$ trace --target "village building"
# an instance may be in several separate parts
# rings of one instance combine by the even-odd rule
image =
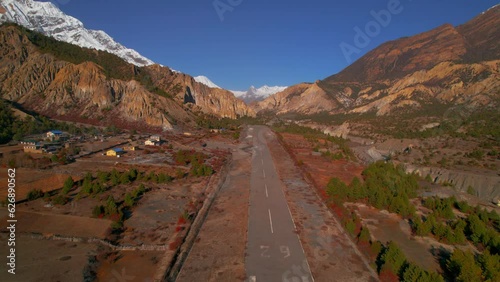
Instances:
[[[161,142],[161,136],[157,135],[154,135],[150,136],[149,140],[158,141],[156,142]]]
[[[36,145],[38,142],[34,140],[22,140],[20,143],[23,145]]]
[[[59,140],[62,135],[63,137],[63,132],[58,130],[52,130],[46,133],[46,138],[52,140]]]
[[[160,145],[160,141],[158,141],[149,139],[145,141],[145,145],[148,146],[158,146]]]
[[[44,152],[41,145],[39,144],[27,144],[25,145],[24,145],[23,149],[25,153],[36,153],[40,154]]]
[[[132,145],[124,147],[124,150],[127,151],[135,151],[139,148],[138,147],[134,145]]]
[[[148,146],[160,146],[162,143],[161,136],[157,135],[151,135],[148,140],[145,141],[145,145]]]
[[[125,153],[125,151],[121,148],[113,148],[115,149],[108,150],[106,153],[107,156],[115,157],[119,157]]]

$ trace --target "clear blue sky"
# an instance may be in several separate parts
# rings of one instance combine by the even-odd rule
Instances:
[[[359,0],[343,1],[319,0],[216,0],[225,4],[233,3],[238,4],[229,11],[224,12],[222,22],[214,6],[214,0],[133,0],[53,0],[64,12],[81,20],[87,28],[104,30],[117,41],[158,63],[192,75],[205,75],[223,88],[234,90],[245,90],[251,85],[291,85],[302,82],[312,82],[339,72],[349,64],[339,46],[343,41],[354,46],[355,26],[363,29],[373,18],[370,12],[386,9],[389,2],[397,0]],[[360,54],[351,58],[355,59],[386,41],[423,32],[446,23],[457,25],[464,23],[488,8],[497,4],[499,0],[400,0],[401,12],[392,16],[391,22],[372,38],[369,45],[360,49]]]

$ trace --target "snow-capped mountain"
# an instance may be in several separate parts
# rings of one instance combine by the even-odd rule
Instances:
[[[193,78],[195,79],[195,81],[203,84],[209,87],[213,88],[217,88],[221,89],[221,87],[220,87],[210,80],[208,77],[204,76],[197,76]]]
[[[241,99],[247,103],[247,104],[252,102],[259,101],[263,100],[269,96],[285,90],[285,89],[289,87],[283,86],[269,86],[265,85],[259,88],[256,88],[252,86],[246,91],[231,91],[235,96]]]
[[[86,29],[81,21],[64,13],[50,2],[41,2],[29,0],[1,0],[0,4],[6,11],[0,10],[0,23],[7,22],[13,22],[32,30],[38,31],[45,35],[50,36],[58,40],[88,48],[106,51],[116,55],[130,63],[139,66],[150,65],[155,63],[141,55],[137,51],[128,48],[114,41],[113,38],[103,31]]]

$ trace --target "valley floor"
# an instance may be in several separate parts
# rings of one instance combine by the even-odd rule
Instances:
[[[252,127],[243,136],[243,142],[238,149],[233,151],[233,163],[227,180],[218,196],[179,276],[179,281],[190,281],[201,278],[205,281],[230,281],[243,280],[245,273],[243,267],[246,266],[246,281],[270,281],[264,277],[274,277],[273,281],[277,280],[290,281],[297,278],[305,281],[330,281],[334,276],[340,281],[378,281],[377,275],[334,217],[318,196],[312,186],[302,177],[302,173],[271,131],[264,127]],[[269,211],[273,208],[271,228],[266,213],[266,218],[259,218],[259,209],[266,204],[268,198],[279,195],[285,196],[286,203],[282,206],[278,198],[270,202]],[[296,248],[290,246],[296,235],[301,244]],[[283,221],[290,221],[293,225],[290,229],[286,228]],[[304,252],[305,260],[299,258],[298,253]],[[269,148],[267,157],[259,155]],[[260,245],[261,250],[254,250],[255,244]],[[292,259],[298,259],[298,263],[292,263]],[[269,236],[269,244],[260,243],[265,242]],[[247,244],[246,251],[241,248]],[[285,210],[276,210],[279,206]],[[287,246],[282,242],[290,242]],[[287,238],[289,232],[292,237]]]

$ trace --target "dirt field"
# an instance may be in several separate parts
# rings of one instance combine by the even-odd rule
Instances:
[[[365,258],[350,239],[341,226],[316,194],[314,187],[303,179],[302,173],[289,155],[280,144],[276,138],[268,143],[276,166],[282,180],[287,185],[284,189],[289,205],[295,223],[313,275],[316,281],[332,281],[332,276],[337,281],[378,281],[378,277]],[[300,141],[300,137],[288,136],[284,139],[288,142]],[[315,172],[314,178],[320,175]],[[339,168],[338,172],[344,170]]]
[[[28,192],[34,189],[39,189],[45,192],[62,188],[64,182],[71,174],[62,174],[49,171],[38,170],[34,169],[18,168],[16,171],[16,201],[26,199]],[[3,170],[0,174],[0,183],[7,183],[7,169],[1,169]],[[0,189],[0,199],[5,199],[7,195],[7,189]],[[77,181],[82,178],[77,175],[71,175],[75,181]]]
[[[193,247],[178,277],[178,281],[241,281],[245,279],[245,268],[244,263],[248,217],[249,181],[250,153],[238,149],[235,153],[229,175],[213,205]],[[212,146],[222,146],[216,144]]]
[[[97,249],[96,245],[90,244],[34,239],[27,236],[22,236],[19,232],[16,242],[16,275],[8,274],[6,270],[5,257],[2,255],[7,253],[6,244],[1,244],[2,258],[0,265],[0,281],[24,282],[27,281],[59,281],[78,282],[82,281],[82,277],[83,270],[88,260],[88,255],[94,253]],[[0,241],[5,242],[6,238],[6,234],[2,233],[0,236]]]
[[[3,145],[1,146],[0,147],[0,153],[6,156],[12,153],[16,153],[22,151],[23,151],[23,145],[19,145],[11,146]]]
[[[63,215],[44,213],[38,213],[19,211],[16,212],[16,218],[18,221],[16,232],[33,233],[40,233],[46,235],[58,235],[70,237],[99,238],[104,239],[106,236],[112,221],[105,219],[96,219],[84,217],[79,217],[67,215]],[[4,231],[7,217],[5,210],[0,213],[0,227]]]
[[[186,191],[188,187],[183,187],[178,190],[168,191],[160,190],[149,193],[141,200],[141,204],[134,210],[131,217],[125,223],[126,231],[123,237],[122,243],[135,245],[148,244],[166,244],[175,231],[178,219],[185,212],[189,199],[186,192],[183,193],[182,190]]]
[[[319,154],[313,154],[313,145],[302,136],[294,134],[284,133],[282,135],[288,146],[292,150],[297,161],[302,162],[305,164],[304,168],[307,173],[314,176],[313,178],[317,187],[326,187],[327,184],[332,177],[338,177],[347,183],[348,183],[355,177],[361,177],[361,174],[363,167],[355,163],[344,160],[336,160],[334,161],[326,157],[323,157]]]
[[[124,251],[119,253],[119,254],[114,262],[105,261],[100,266],[97,275],[97,281],[115,281],[119,282],[124,281],[150,281],[152,282],[156,271],[157,265],[164,252],[152,251]]]

